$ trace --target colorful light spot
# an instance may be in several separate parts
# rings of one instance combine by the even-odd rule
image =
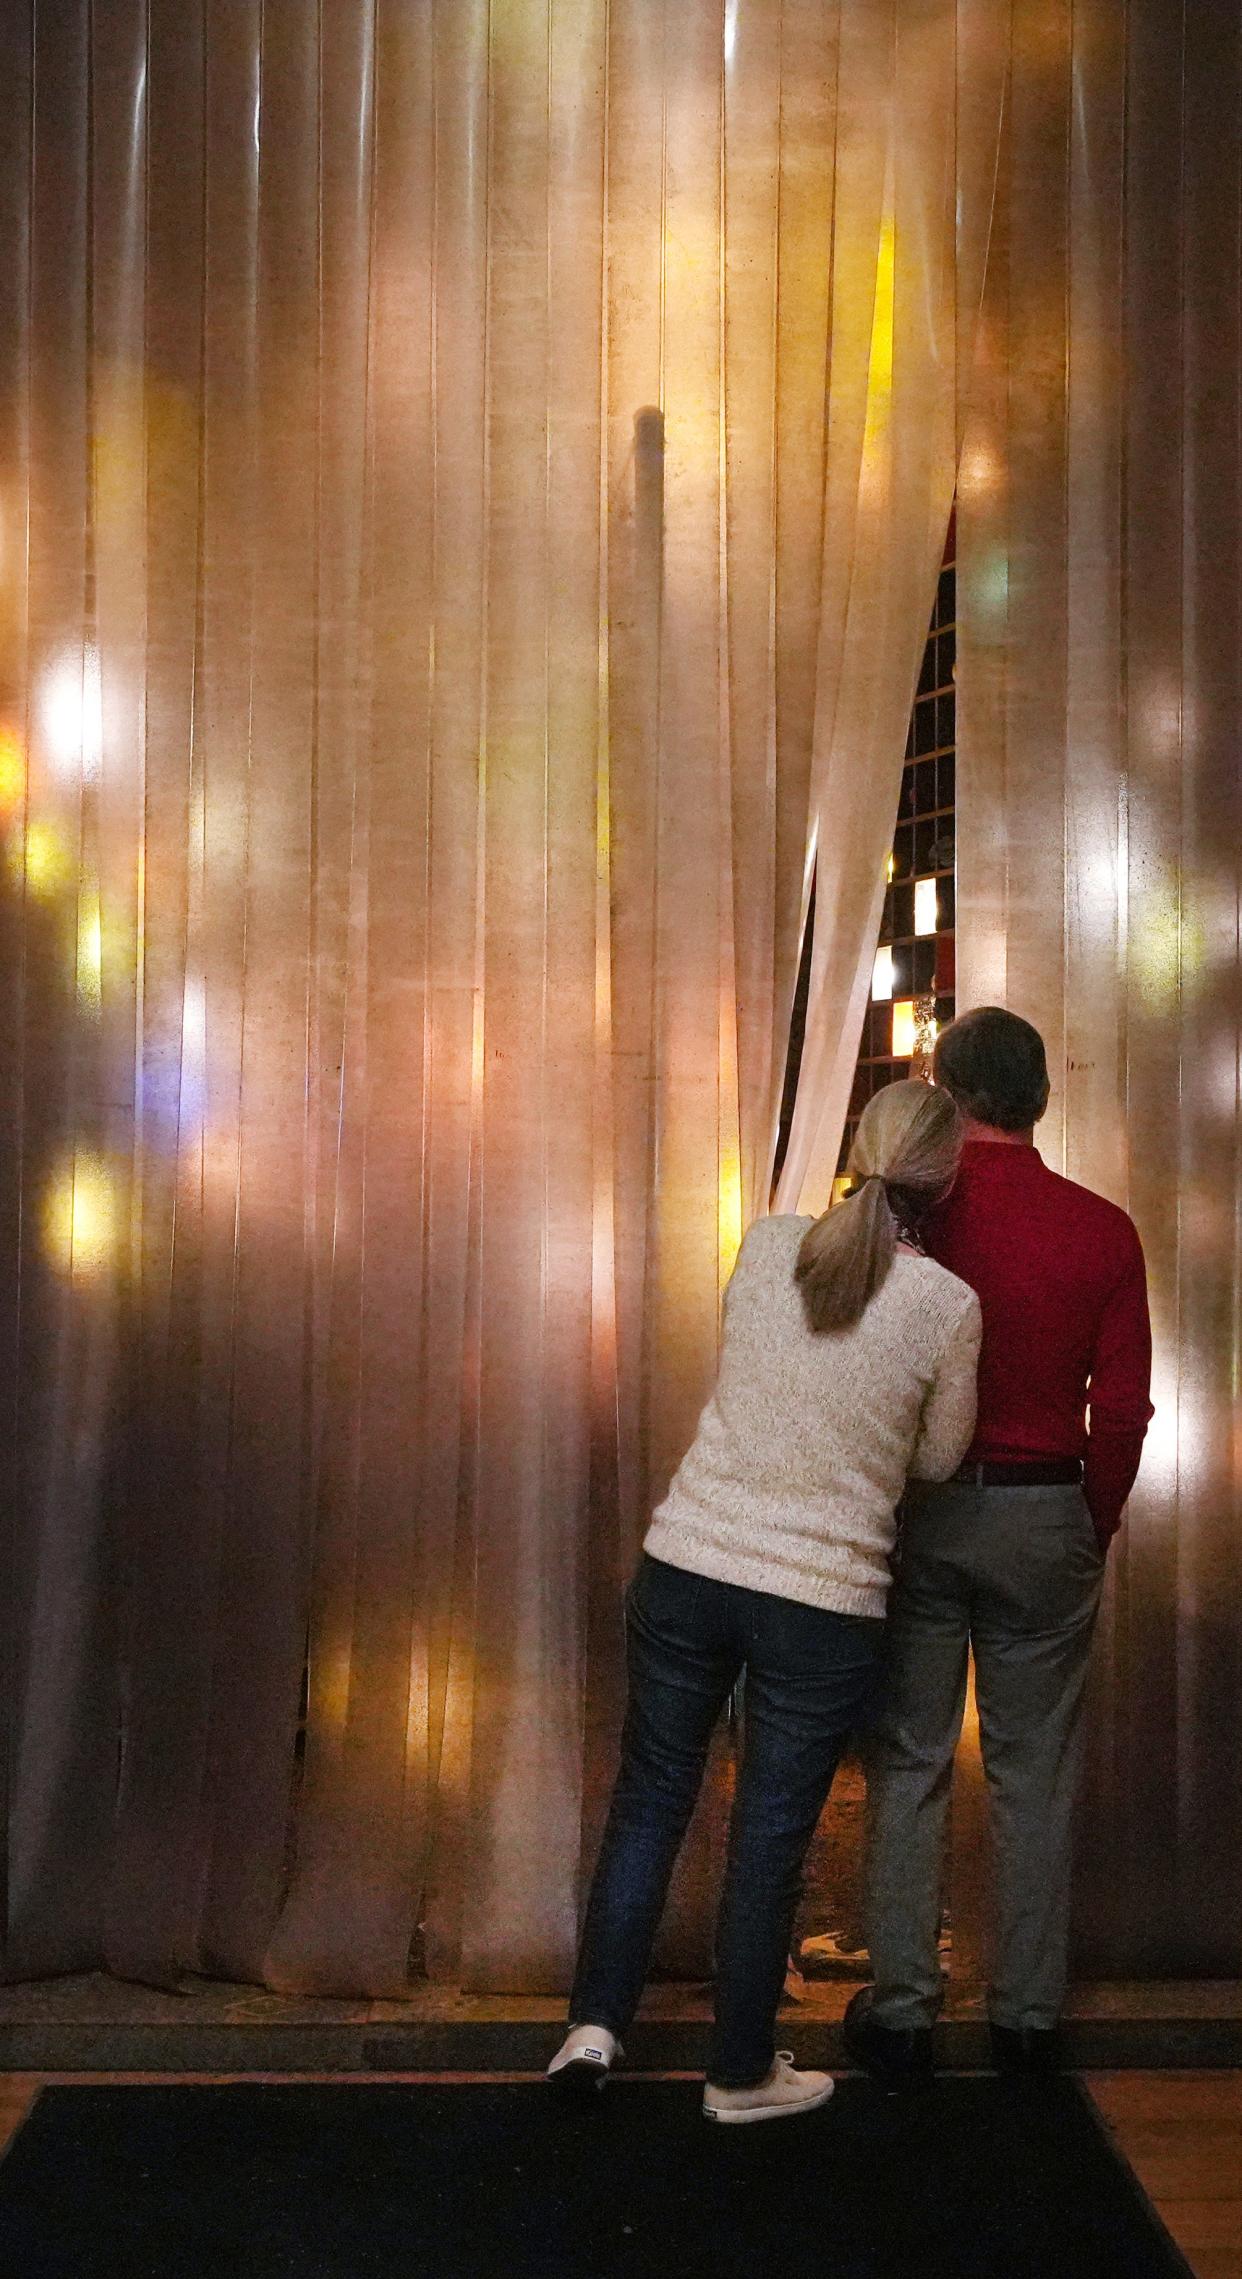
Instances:
[[[90,1011],[99,1012],[102,996],[102,944],[101,917],[98,896],[84,894],[79,906],[77,952],[77,989],[79,1004]]]
[[[874,466],[887,449],[891,420],[894,356],[895,280],[895,215],[887,209],[882,219],[877,255],[863,448],[864,471]]]
[[[0,723],[0,821],[6,820],[20,809],[25,796],[26,780],[25,754],[23,740],[16,729],[7,723]]]
[[[916,1048],[917,1039],[914,1000],[901,1000],[894,1003],[892,1029],[892,1053],[895,1058],[908,1059],[912,1057]]]
[[[95,1276],[106,1270],[116,1255],[118,1224],[115,1184],[101,1155],[83,1152],[55,1181],[48,1193],[43,1228],[56,1266],[74,1276]]]
[[[40,899],[49,899],[69,883],[72,873],[69,851],[63,839],[53,826],[44,822],[32,822],[24,832],[15,831],[9,843],[7,858],[10,873],[19,885],[24,881],[28,890]]]

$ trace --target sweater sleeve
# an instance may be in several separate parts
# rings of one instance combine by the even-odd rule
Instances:
[[[1096,1332],[1090,1375],[1088,1444],[1084,1470],[1084,1492],[1101,1546],[1105,1548],[1120,1524],[1121,1514],[1137,1473],[1146,1429],[1153,1412],[1149,1396],[1152,1346],[1144,1259],[1137,1232],[1131,1227],[1125,1262],[1103,1310]]]
[[[961,1464],[973,1437],[976,1414],[976,1377],[982,1326],[979,1299],[972,1293],[941,1355],[936,1374],[924,1400],[917,1440],[909,1468],[910,1477],[935,1481],[947,1480]]]

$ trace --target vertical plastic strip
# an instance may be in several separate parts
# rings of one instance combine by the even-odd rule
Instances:
[[[146,607],[138,1128],[139,1228],[134,1417],[125,1511],[123,1639],[126,1712],[107,1938],[108,1962],[131,1976],[169,1982],[195,1958],[201,1851],[199,1805],[207,1745],[215,1632],[219,1484],[228,1458],[208,1419],[203,1366],[205,1096],[202,1003],[187,1027],[186,1004],[196,1002],[187,960],[201,954],[205,881],[202,758],[194,743],[201,614],[204,292],[204,53],[201,20],[165,6],[151,6],[146,51],[144,432]]]
[[[1121,440],[1125,41],[1124,7],[1117,3],[1074,18],[1072,50],[1068,212],[1067,635],[1065,845],[1065,1169],[1125,1207],[1130,1191],[1125,1111],[1124,929],[1125,767],[1121,672],[1123,477]],[[1118,1573],[1123,1560],[1110,1561],[1092,1667],[1085,1822],[1102,1834],[1081,1851],[1076,1920],[1087,1969],[1101,1948],[1115,1901],[1111,1854],[1120,1840],[1115,1759],[1124,1658]]]
[[[823,256],[834,234],[840,8],[786,4],[782,10],[775,367],[775,521],[773,561],[775,810],[773,941],[773,1034],[766,1109],[767,1182],[771,1175],[812,856],[811,788],[828,467],[826,402],[830,350],[832,263]],[[767,1204],[767,1183],[758,1181],[754,1208]],[[757,1137],[751,1149],[757,1172],[761,1160]]]
[[[11,1824],[12,1775],[19,1711],[21,1486],[19,1366],[22,1298],[21,1168],[24,1139],[24,885],[28,768],[27,637],[30,489],[31,171],[33,52],[31,15],[10,11],[0,22],[0,230],[10,255],[0,272],[0,1113],[10,1142],[0,1154],[0,1384],[3,1401],[0,1453],[0,1806],[6,1832]],[[9,1853],[7,1832],[0,1858],[0,1969],[9,1974]]]
[[[1007,673],[1006,766],[1010,809],[1007,944],[1009,1003],[1034,1022],[1046,1039],[1053,1090],[1040,1138],[1048,1160],[1059,1170],[1064,1162],[1064,935],[1049,939],[1049,912],[1063,908],[1063,826],[1049,831],[1047,815],[1065,816],[1066,580],[1067,237],[1070,40],[1069,0],[1058,8],[1015,11],[1011,157],[1009,354],[1024,376],[1023,388],[1010,393],[1008,455],[1013,537],[1007,566],[1011,628],[1021,627],[1021,640],[1010,639]]]
[[[771,22],[737,7],[726,20],[724,63],[723,180],[724,275],[722,315],[726,653],[723,666],[727,707],[735,989],[728,1017],[736,1037],[740,1102],[737,1212],[745,1224],[767,1206],[773,1145],[771,1076],[777,1003],[774,969],[778,953],[776,808],[778,773],[775,667],[776,577],[778,278],[780,232],[783,10]],[[800,866],[791,903],[795,928],[802,884]],[[781,945],[788,964],[788,917]]]
[[[1178,1802],[1165,1736],[1176,1731],[1178,1693],[1176,1603],[1180,1520],[1180,1276],[1182,1213],[1177,1170],[1169,1158],[1168,1127],[1180,1124],[1185,899],[1194,882],[1182,869],[1183,355],[1183,81],[1185,12],[1179,1],[1163,11],[1136,0],[1128,10],[1124,448],[1126,472],[1124,691],[1128,767],[1126,1041],[1131,1157],[1128,1201],[1145,1241],[1156,1351],[1152,1427],[1121,1550],[1127,1607],[1126,1647],[1129,1670],[1124,1787],[1127,1794],[1123,1880],[1135,1951],[1169,1951],[1176,1938],[1176,1881],[1166,1863],[1176,1857]]]
[[[664,418],[662,409],[664,109],[664,18],[662,0],[613,0],[610,8],[607,293],[607,401],[609,850],[611,958],[611,1070],[615,1158],[613,1203],[616,1292],[616,1360],[622,1544],[632,1556],[646,1523],[647,1479],[642,1393],[649,1195],[654,1157],[653,1028],[655,833],[665,478]]]
[[[315,641],[315,468],[317,53],[314,23],[300,7],[268,1],[262,12],[257,276],[257,459],[252,497],[255,572],[243,932],[234,949],[242,964],[235,1279],[231,1350],[228,1493],[222,1517],[209,1749],[202,1803],[204,1852],[198,1944],[210,1967],[228,1975],[258,1977],[283,1886],[292,1755],[304,1656],[304,1485],[306,1080],[312,777],[306,758],[312,742]],[[210,846],[207,854],[230,866],[230,849]]]
[[[341,1966],[343,1899],[354,1842],[342,1752],[350,1671],[356,1491],[359,1220],[358,1021],[365,976],[365,911],[357,867],[367,847],[367,778],[360,764],[370,725],[367,551],[370,257],[373,138],[374,11],[337,2],[321,10],[318,51],[319,98],[316,590],[313,757],[312,946],[308,1088],[311,1267],[307,1331],[309,1387],[303,1469],[309,1524],[306,1590],[308,1684],[300,1776],[291,1799],[295,1842],[290,1888],[263,1967],[269,1983],[298,1986],[332,1982]]]
[[[572,29],[573,12],[558,5],[525,10],[507,3],[492,7],[491,58],[487,663],[483,1084],[480,1209],[481,1345],[470,1877],[465,1896],[463,1979],[466,1986],[559,1984],[571,1959],[576,1936],[586,1566],[583,1552],[590,1355],[592,1042],[594,1014],[595,704],[598,670],[595,559],[568,594],[562,588],[580,502],[598,499],[598,433],[590,408],[567,421],[556,372],[560,338],[580,380],[584,346],[598,364],[602,178],[597,158],[603,22]],[[584,171],[575,219],[587,259],[564,267],[552,222],[575,192],[579,163]],[[563,1024],[574,1076],[555,1093],[556,1029]],[[532,1852],[530,1826],[539,1825],[545,1844]],[[575,67],[575,38],[589,42]]]
[[[116,1198],[106,1152],[106,1087],[99,1082],[99,808],[102,770],[91,469],[91,109],[89,10],[76,6],[33,16],[33,75],[17,72],[31,99],[28,322],[18,313],[14,348],[29,344],[28,450],[31,481],[25,531],[20,470],[12,487],[18,612],[25,603],[26,699],[14,724],[19,811],[11,824],[4,889],[21,905],[20,1121],[9,1145],[20,1151],[20,1334],[15,1358],[18,1401],[12,1590],[12,1711],[8,1835],[8,1971],[75,1968],[97,1955],[111,1793],[115,1682],[106,1640],[107,1529],[99,1491],[118,1265]]]
[[[1242,846],[1242,769],[1239,764],[1242,633],[1242,440],[1239,427],[1240,358],[1242,29],[1237,10],[1187,10],[1183,95],[1185,168],[1182,237],[1183,374],[1181,863],[1187,906],[1183,920],[1179,1188],[1181,1196],[1178,1582],[1176,1591],[1178,1863],[1175,1895],[1179,1970],[1232,1977],[1242,1965],[1242,1787],[1222,1780],[1219,1754],[1220,1710],[1242,1683],[1237,1624],[1242,1603],[1242,1538],[1238,1526],[1238,1353],[1239,1326],[1237,1264],[1239,851]]]
[[[465,1883],[471,1867],[468,1834],[473,1725],[475,1475],[478,1413],[477,1310],[467,1300],[477,1290],[478,1120],[482,1109],[480,922],[481,731],[484,658],[488,217],[488,12],[486,0],[437,0],[435,69],[435,575],[431,729],[430,911],[423,1319],[424,1360],[420,1586],[428,1606],[428,1697],[429,1823],[423,1867],[426,1960],[434,1975],[454,1978],[459,1971]]]
[[[778,1198],[781,1207],[823,1207],[832,1186],[878,924],[908,716],[951,496],[954,401],[953,143],[955,44],[951,12],[910,22],[894,10],[880,27],[843,18],[837,164],[829,466],[812,807],[817,840],[817,921],[801,1081]]]
[[[349,1983],[392,1991],[407,1974],[426,1801],[426,1602],[418,1590],[422,1447],[436,1427],[421,1401],[425,1155],[407,1136],[426,1129],[429,837],[434,827],[429,776],[430,673],[433,652],[434,436],[432,424],[433,280],[429,258],[434,202],[431,19],[382,5],[377,16],[370,391],[372,706],[368,768],[371,829],[367,862],[366,1073],[357,1103],[364,1119],[358,1500],[345,1749],[351,1823]]]

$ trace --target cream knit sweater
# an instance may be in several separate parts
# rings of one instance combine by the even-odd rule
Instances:
[[[900,1250],[882,1286],[852,1330],[812,1333],[793,1271],[809,1218],[780,1216],[757,1221],[744,1240],[726,1295],[720,1373],[695,1438],[651,1524],[644,1547],[655,1558],[692,1572],[831,1610],[876,1617],[884,1614],[898,1503],[907,1477],[946,1479],[960,1464],[972,1438],[981,1322],[978,1298],[962,1281],[931,1260]]]

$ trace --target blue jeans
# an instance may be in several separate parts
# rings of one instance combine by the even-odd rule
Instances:
[[[627,1597],[628,1700],[620,1767],[590,1896],[570,2007],[570,2022],[599,2024],[623,2037],[637,2008],[673,1867],[699,1792],[712,1731],[733,1687],[745,1672],[745,1747],[735,1795],[716,1939],[715,2022],[708,2073],[719,2086],[742,2087],[763,2080],[773,2064],[775,2028],[803,1862],[848,1735],[865,1710],[880,1656],[883,1621],[827,1611],[690,1573],[645,1556]]]

